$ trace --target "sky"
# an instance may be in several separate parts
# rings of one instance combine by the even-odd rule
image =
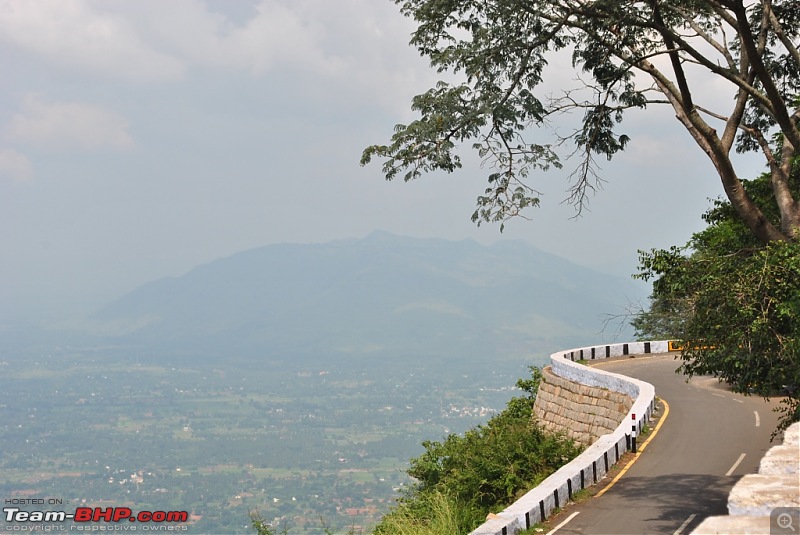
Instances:
[[[606,184],[580,218],[564,203],[570,167],[535,178],[532,184],[543,193],[541,207],[530,211],[531,221],[512,220],[502,234],[494,224],[477,227],[469,220],[488,173],[474,157],[465,157],[465,168],[451,175],[437,174],[409,183],[384,181],[378,163],[359,167],[360,152],[368,145],[387,142],[395,124],[413,120],[409,99],[433,86],[438,76],[408,43],[414,26],[391,0],[50,0],[0,0],[0,211],[0,322],[86,313],[146,282],[165,276],[179,276],[198,265],[251,248],[275,243],[320,242],[365,236],[377,229],[410,236],[480,241],[522,240],[583,265],[627,277],[636,270],[637,250],[683,243],[703,225],[699,215],[722,190],[714,169],[668,110],[650,110],[627,119],[623,130],[633,138],[625,152],[601,168]],[[558,61],[546,70],[545,93],[576,82],[568,61]],[[744,161],[741,167],[753,176],[762,169],[759,161]],[[709,82],[705,96],[711,100],[726,90]]]

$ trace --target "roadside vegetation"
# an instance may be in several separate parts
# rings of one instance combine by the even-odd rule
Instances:
[[[468,533],[485,521],[488,514],[500,511],[579,454],[581,450],[574,442],[560,435],[547,432],[538,426],[533,417],[533,407],[541,378],[541,370],[530,366],[531,378],[517,380],[517,387],[525,393],[508,401],[506,408],[487,422],[461,434],[451,434],[441,441],[423,441],[424,453],[411,460],[407,473],[415,481],[398,500],[396,504],[371,531],[376,535],[456,535]],[[270,525],[257,510],[251,512],[251,524],[257,535],[287,535],[291,531],[284,527]],[[333,533],[322,522],[323,533]]]
[[[534,401],[541,377],[540,369],[532,367],[532,378],[518,381],[517,386],[526,393],[509,401],[505,410],[488,421],[462,435],[450,435],[442,441],[427,441],[423,443],[426,452],[411,460],[407,473],[417,481],[374,529],[376,535],[451,534],[467,533],[485,521],[487,514],[501,510],[580,453],[579,447],[562,436],[548,433],[539,427],[532,418]]]
[[[739,393],[767,396],[783,395],[778,432],[800,418],[800,242],[796,240],[761,242],[744,224],[728,201],[717,199],[703,217],[709,226],[694,235],[684,246],[640,253],[640,279],[654,281],[649,309],[639,314],[632,323],[640,339],[679,339],[684,341],[681,371],[688,375],[713,375],[728,383]],[[743,182],[745,191],[758,205],[766,217],[777,224],[781,218],[767,173],[755,180]],[[792,187],[800,190],[800,162],[795,162],[790,173]]]
[[[255,509],[250,512],[250,517],[251,525],[257,535],[289,535],[289,528],[285,526],[274,526],[264,518],[259,510]],[[320,519],[320,526],[324,535],[335,535],[334,531],[327,525],[324,519]],[[356,531],[355,526],[346,532],[345,535],[355,535]]]

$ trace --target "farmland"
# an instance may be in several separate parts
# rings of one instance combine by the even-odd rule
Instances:
[[[62,348],[4,357],[0,365],[3,387],[0,396],[0,497],[57,498],[69,506],[125,506],[137,510],[190,511],[192,532],[248,532],[248,511],[258,508],[262,516],[289,527],[292,533],[320,533],[322,521],[334,529],[369,526],[387,510],[409,478],[403,472],[409,458],[421,452],[420,442],[463,430],[485,421],[513,395],[510,387],[523,372],[524,363],[507,362],[489,374],[476,365],[415,359],[382,361],[358,359],[335,362],[267,358],[257,361],[230,358],[214,360],[132,354],[120,348]]]

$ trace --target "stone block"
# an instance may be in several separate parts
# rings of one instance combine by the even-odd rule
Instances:
[[[796,445],[800,446],[800,422],[790,425],[784,433],[784,438],[783,443],[786,445]]]
[[[777,507],[800,507],[800,481],[797,474],[780,476],[772,475],[748,474],[738,481],[731,491],[728,500],[728,511],[730,515],[743,516],[769,516],[771,511]]]
[[[779,446],[775,446],[769,449],[761,460],[759,470],[759,474],[766,475],[782,475],[797,474],[800,469],[800,446],[792,444],[784,444]],[[800,478],[798,483],[800,486]]]
[[[691,532],[691,535],[768,535],[770,532],[770,517],[756,516],[715,516],[707,518]]]
[[[584,445],[590,444],[603,435],[614,430],[619,424],[627,413],[627,408],[633,401],[624,394],[578,383],[555,375],[547,367],[544,371],[544,380],[541,384],[534,407],[534,413],[542,426],[549,431],[562,432]]]

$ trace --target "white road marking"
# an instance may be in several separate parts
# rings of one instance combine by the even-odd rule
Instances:
[[[742,453],[737,460],[725,475],[730,476],[735,470],[745,457],[747,455],[744,453]]]
[[[727,397],[721,394],[716,393],[712,393],[712,395],[719,397],[723,397],[721,398]]]
[[[686,527],[690,524],[697,515],[692,513],[674,533],[673,535],[681,535],[681,534]]]
[[[758,412],[756,411],[754,411],[755,419],[755,425],[756,427],[760,427],[760,417]]]
[[[576,516],[580,513],[577,511],[573,513],[562,522],[556,526],[549,532],[545,535],[551,535],[555,533],[569,522]]]
[[[735,401],[741,403],[743,403],[743,400],[738,399],[734,398],[732,399]]]

